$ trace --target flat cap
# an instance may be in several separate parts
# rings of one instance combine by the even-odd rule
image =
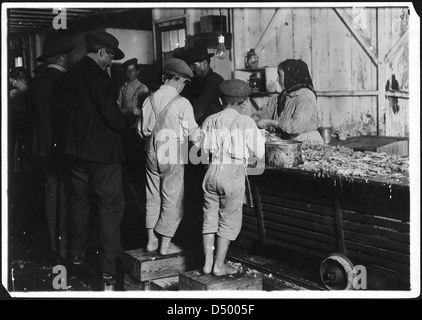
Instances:
[[[180,59],[174,58],[170,58],[172,59],[169,59],[165,66],[164,70],[164,74],[180,76],[189,80],[193,77],[193,73],[191,69],[187,64],[187,63]]]
[[[122,65],[122,66],[125,70],[128,66],[133,65],[137,66],[137,62],[138,62],[137,58],[134,58],[130,59],[124,62]]]
[[[251,92],[251,88],[250,88],[249,84],[244,81],[237,79],[233,79],[229,80],[226,80],[221,83],[219,89],[221,94],[227,102],[241,102],[247,99]]]

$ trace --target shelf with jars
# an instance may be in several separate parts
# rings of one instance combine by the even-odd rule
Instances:
[[[261,67],[259,68],[248,68],[236,69],[234,73],[234,77],[242,80],[246,82],[250,85],[252,91],[251,96],[259,97],[260,96],[266,96],[274,94],[281,92],[281,88],[277,82],[277,67]]]

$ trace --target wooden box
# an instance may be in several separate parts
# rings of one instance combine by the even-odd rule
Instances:
[[[149,281],[141,282],[135,278],[128,274],[124,274],[124,290],[127,291],[145,291],[149,290]]]
[[[200,31],[201,33],[214,32],[226,32],[226,16],[207,15],[209,16],[204,16],[200,17]]]
[[[245,273],[241,272],[231,275],[216,277],[209,274],[203,274],[196,270],[179,274],[179,291],[186,290],[200,290],[204,291],[217,290],[257,290],[262,291],[263,285],[262,274],[252,273]]]
[[[161,278],[176,276],[180,273],[193,269],[193,259],[192,255],[184,253],[180,253],[164,256],[159,255],[157,252],[147,252],[143,249],[127,250],[123,256],[123,264],[124,272],[141,282]]]
[[[149,282],[149,286],[148,290],[151,291],[176,291],[178,290],[179,276],[174,276],[170,277],[152,280]]]

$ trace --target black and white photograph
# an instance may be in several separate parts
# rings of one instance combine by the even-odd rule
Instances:
[[[420,10],[411,2],[372,3],[358,2],[126,2],[4,2],[1,11],[2,143],[1,280],[0,299],[43,298],[102,298],[169,299],[160,311],[164,315],[256,315],[258,300],[295,299],[369,298],[412,299],[420,297]],[[188,304],[190,299],[242,299],[242,303],[217,304],[195,307]]]

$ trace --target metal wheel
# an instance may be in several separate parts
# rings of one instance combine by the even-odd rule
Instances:
[[[353,285],[354,271],[353,272],[354,267],[352,263],[345,255],[338,253],[333,253],[328,256],[320,265],[320,276],[323,283],[326,288],[330,290],[351,290]]]

